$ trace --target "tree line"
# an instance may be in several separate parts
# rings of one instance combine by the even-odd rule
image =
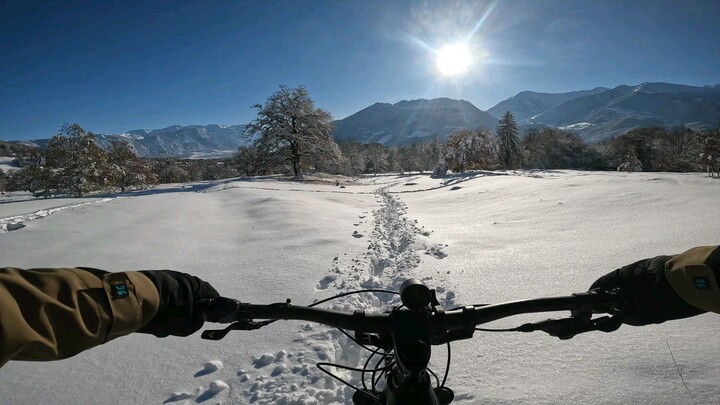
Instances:
[[[11,152],[15,157],[15,162],[19,169],[5,174],[0,169],[0,191],[28,191],[37,196],[47,197],[57,195],[81,196],[95,192],[112,192],[151,187],[159,183],[175,183],[235,177],[239,174],[229,159],[223,160],[202,160],[180,159],[170,157],[158,158],[139,158],[131,144],[123,141],[113,141],[107,151],[100,148],[96,142],[94,133],[85,130],[77,124],[65,124],[55,136],[53,136],[45,148],[29,148]]]
[[[378,143],[365,144],[352,140],[337,142],[332,137],[332,117],[329,112],[316,108],[305,87],[291,88],[280,86],[280,90],[269,97],[264,104],[256,104],[257,116],[247,127],[248,144],[241,146],[231,158],[202,160],[171,158],[139,158],[129,142],[113,141],[107,151],[97,145],[94,134],[75,124],[65,124],[43,150],[0,143],[0,155],[14,155],[20,169],[7,174],[0,171],[0,191],[26,190],[38,196],[65,195],[79,196],[98,191],[113,191],[147,187],[160,183],[176,183],[246,176],[286,174],[300,180],[305,172],[321,172],[351,176],[392,172],[431,172],[437,176],[469,170],[521,169],[590,169],[639,171],[707,171],[709,175],[720,177],[720,130],[696,131],[683,127],[667,129],[658,127],[634,129],[622,135],[594,144],[586,144],[577,134],[557,128],[537,127],[526,129],[522,137],[512,114],[506,111],[495,128],[460,128],[449,134],[445,140],[438,136],[405,145],[389,146]]]
[[[437,175],[444,175],[449,170],[456,172],[477,169],[603,169],[635,171],[689,171],[706,170],[711,174],[720,170],[720,130],[696,131],[683,127],[667,129],[659,127],[634,129],[624,134],[596,144],[586,144],[576,133],[556,128],[540,127],[528,128],[521,137],[512,113],[506,112],[500,119],[494,133],[492,128],[461,128],[449,134],[446,141],[442,141],[438,136],[408,145],[389,147],[378,143],[364,144],[354,141],[335,142],[332,137],[332,116],[327,112],[316,107],[303,86],[293,89],[280,85],[280,90],[268,98],[267,103],[256,105],[257,117],[248,127],[247,134],[255,139],[250,145],[241,147],[235,157],[241,172],[247,176],[276,173],[292,173],[295,178],[302,178],[302,172],[321,171],[350,175],[395,172],[431,171]]]

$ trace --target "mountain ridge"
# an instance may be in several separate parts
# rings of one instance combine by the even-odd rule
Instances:
[[[637,127],[650,126],[668,127],[682,125],[695,129],[720,128],[720,84],[696,86],[658,82],[644,82],[637,85],[620,85],[613,88],[597,87],[593,89],[561,93],[546,93],[523,91],[498,103],[487,111],[482,111],[467,100],[446,98],[403,100],[393,103],[377,102],[345,118],[334,121],[335,127],[334,136],[337,141],[354,140],[363,143],[377,142],[390,146],[420,141],[437,135],[443,139],[455,129],[482,127],[493,129],[498,125],[498,117],[507,111],[511,111],[522,129],[528,126],[551,126],[573,131],[586,141],[595,142],[620,134]],[[140,156],[213,157],[230,156],[239,146],[248,144],[250,140],[244,135],[245,125],[172,125],[158,129],[136,129],[117,134],[96,134],[98,145],[107,148],[113,140],[123,140],[131,143]],[[39,146],[47,145],[48,139],[15,142]]]
[[[499,103],[487,110],[492,115],[499,119],[506,111],[511,111],[515,117],[516,121],[521,124],[528,124],[528,119],[551,108],[569,100],[591,94],[595,94],[609,89],[602,87],[597,87],[589,90],[582,90],[563,93],[546,93],[531,91],[523,91]]]
[[[559,127],[583,126],[577,132],[584,140],[592,142],[601,140],[620,134],[637,127],[659,126],[663,127],[686,126],[698,130],[720,127],[720,86],[700,87],[658,82],[646,82],[638,85],[620,85],[606,91],[569,100],[529,119],[531,124]]]
[[[164,128],[151,130],[141,129],[132,130],[117,134],[95,133],[96,141],[102,148],[107,149],[113,141],[123,141],[128,142],[132,145],[139,156],[148,157],[158,157],[167,156],[191,158],[216,157],[223,157],[232,155],[239,146],[249,143],[249,139],[244,135],[245,125],[228,125],[210,124],[208,125],[172,125]],[[20,141],[21,143],[44,147],[51,139],[36,139],[38,140]]]
[[[489,114],[479,109],[468,101],[445,98],[427,99],[403,100],[394,104],[384,103],[376,103],[343,119],[334,121],[335,127],[334,136],[337,141],[354,140],[363,143],[380,143],[390,146],[413,142],[438,136],[444,138],[455,129],[481,127],[494,128],[497,124],[497,119]]]

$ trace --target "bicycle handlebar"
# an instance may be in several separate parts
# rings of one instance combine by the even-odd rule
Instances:
[[[356,390],[352,400],[356,404],[450,404],[454,396],[452,390],[442,384],[432,389],[427,369],[430,359],[430,346],[448,343],[447,377],[450,362],[449,342],[472,337],[478,325],[519,314],[571,310],[572,317],[523,324],[515,329],[497,330],[527,332],[540,330],[562,339],[569,339],[577,334],[594,330],[609,332],[617,329],[622,322],[622,316],[592,318],[593,313],[622,313],[623,299],[621,293],[596,290],[567,296],[535,299],[480,306],[467,306],[445,311],[438,302],[433,291],[419,280],[411,279],[402,284],[399,291],[404,308],[395,306],[389,313],[367,313],[363,310],[348,312],[291,305],[289,301],[267,305],[255,305],[221,297],[212,301],[206,314],[208,322],[231,323],[225,330],[207,330],[202,333],[203,339],[220,340],[231,330],[250,330],[259,328],[280,319],[309,321],[356,332],[354,341],[367,349],[366,344],[384,349],[383,359],[388,360],[388,353],[393,353],[392,368],[386,373],[387,383],[382,392],[376,391],[374,377],[372,387],[361,389],[317,366],[323,371]],[[266,319],[260,323],[255,319]],[[379,351],[372,351],[371,357]]]
[[[258,319],[273,320],[303,320],[357,332],[374,333],[388,333],[391,329],[390,315],[386,313],[367,313],[363,310],[357,310],[352,313],[332,310],[291,305],[289,302],[264,305],[249,304],[226,298],[220,298],[211,303],[207,320],[222,323],[236,322],[235,326],[222,331],[204,331],[202,338],[219,340],[231,329],[249,330],[263,326],[269,322],[259,323],[253,321]],[[429,314],[429,328],[432,336],[449,332],[473,329],[478,325],[517,315],[529,313],[550,312],[569,310],[576,314],[589,314],[584,320],[590,321],[589,313],[598,312],[606,313],[621,304],[622,298],[615,292],[592,291],[567,296],[533,299],[481,306],[468,306],[450,310],[435,311]],[[531,331],[527,328],[521,331]]]

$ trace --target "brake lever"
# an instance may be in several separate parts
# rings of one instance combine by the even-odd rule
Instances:
[[[201,339],[212,340],[220,340],[224,338],[231,330],[253,330],[258,329],[275,321],[271,320],[266,321],[258,322],[250,320],[242,320],[233,323],[224,329],[216,330],[205,330],[201,335]]]
[[[206,330],[201,334],[201,338],[209,340],[220,340],[226,336],[231,330],[253,330],[258,329],[275,321],[270,320],[259,322],[247,318],[249,304],[243,303],[234,299],[224,297],[220,297],[215,299],[211,300],[205,313],[205,317],[206,321],[217,323],[231,323],[225,329],[213,330]]]
[[[592,319],[589,317],[574,317],[554,319],[550,319],[533,323],[525,323],[516,329],[521,332],[531,332],[540,330],[560,339],[563,340],[571,339],[578,334],[593,331],[611,332],[617,330],[622,324],[622,316],[604,316]]]

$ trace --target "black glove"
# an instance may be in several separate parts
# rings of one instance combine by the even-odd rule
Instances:
[[[138,332],[152,334],[158,337],[165,337],[169,335],[180,336],[189,336],[201,328],[205,320],[205,314],[211,300],[219,297],[218,292],[208,283],[194,276],[188,274],[170,270],[149,270],[140,272],[149,278],[154,284],[159,292],[160,302],[158,311],[154,318]]]
[[[637,326],[662,323],[668,320],[686,318],[706,312],[691,305],[678,296],[668,282],[665,273],[665,264],[673,256],[659,256],[654,258],[642,260],[606,274],[592,284],[591,290],[599,288],[608,291],[619,288],[626,301],[625,305],[617,314],[627,324]]]

